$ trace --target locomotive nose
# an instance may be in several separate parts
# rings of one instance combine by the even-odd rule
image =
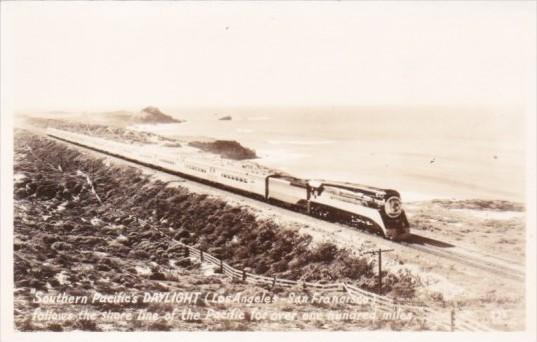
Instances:
[[[385,211],[388,216],[392,218],[396,218],[397,217],[401,214],[402,210],[402,206],[400,198],[396,196],[392,196],[385,201]]]

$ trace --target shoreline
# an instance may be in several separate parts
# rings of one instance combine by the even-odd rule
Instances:
[[[420,176],[426,169],[414,174],[400,167],[399,174],[394,172],[386,173],[384,177],[374,175],[373,169],[377,167],[380,171],[384,167],[375,160],[378,165],[363,168],[362,177],[357,177],[346,170],[328,170],[324,165],[321,172],[302,165],[307,161],[317,157],[306,149],[316,147],[331,146],[336,147],[341,144],[337,140],[322,140],[310,141],[277,140],[279,144],[270,143],[276,140],[269,140],[252,144],[239,140],[238,142],[249,148],[254,148],[259,157],[254,161],[268,168],[281,170],[300,178],[313,179],[330,179],[342,181],[351,181],[356,178],[356,183],[372,185],[381,188],[392,188],[400,192],[404,202],[412,202],[439,199],[446,199],[469,200],[475,199],[498,200],[506,200],[521,203],[525,201],[524,193],[518,194],[514,191],[504,192],[491,186],[487,186],[469,181],[462,182],[451,177]],[[212,141],[218,139],[213,137],[201,135],[186,136],[171,132],[177,125],[176,124],[145,124],[128,126],[127,129],[132,129],[138,132],[149,132],[181,141],[202,140]],[[443,167],[450,169],[449,165]],[[416,191],[421,186],[422,190]],[[387,183],[386,179],[391,179]]]

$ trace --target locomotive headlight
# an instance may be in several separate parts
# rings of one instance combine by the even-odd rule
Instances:
[[[396,196],[391,196],[393,197],[388,198],[385,203],[385,211],[388,216],[392,218],[398,217],[401,214],[402,210],[402,206],[400,198]]]

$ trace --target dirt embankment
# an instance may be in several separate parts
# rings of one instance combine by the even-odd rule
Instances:
[[[16,310],[21,317],[28,317],[28,310],[36,307],[28,302],[30,288],[46,292],[75,291],[96,291],[106,293],[117,291],[167,291],[156,280],[170,280],[166,270],[169,265],[191,267],[189,262],[176,263],[180,258],[179,252],[170,247],[170,240],[174,238],[202,249],[224,260],[237,268],[244,268],[258,274],[313,281],[350,281],[366,289],[375,289],[376,281],[370,258],[352,256],[350,252],[330,244],[313,245],[309,236],[282,229],[273,223],[257,219],[245,209],[231,206],[220,200],[189,192],[182,187],[167,187],[165,183],[151,181],[134,167],[112,167],[104,160],[98,160],[60,143],[25,132],[16,132],[15,177],[14,188],[15,196],[15,285],[18,302]],[[415,282],[411,275],[385,274],[384,291],[412,297]],[[170,237],[157,233],[153,227],[166,231]],[[150,272],[139,272],[140,267],[149,268]]]

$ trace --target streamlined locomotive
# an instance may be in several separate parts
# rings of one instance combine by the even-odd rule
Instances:
[[[179,149],[184,151],[178,153],[178,148],[155,147],[141,144],[133,145],[58,129],[49,128],[46,133],[52,137],[175,174],[208,184],[250,196],[333,222],[338,222],[362,229],[372,231],[389,239],[400,240],[410,235],[409,224],[402,206],[400,194],[396,190],[383,189],[351,183],[322,180],[309,180],[299,178],[262,167],[257,167],[254,163],[232,161],[208,156],[184,147]]]

